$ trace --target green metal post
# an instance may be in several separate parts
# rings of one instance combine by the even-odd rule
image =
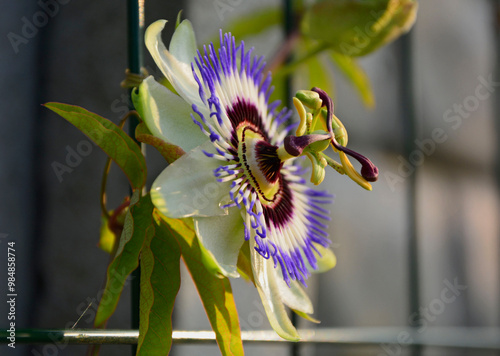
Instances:
[[[144,0],[127,0],[127,16],[128,38],[128,63],[129,69],[132,74],[141,74],[141,69],[143,65],[143,58],[142,54],[144,25]],[[132,273],[131,290],[131,328],[136,330],[139,329],[140,286],[140,268],[138,268]],[[135,139],[135,130],[138,123],[138,119],[132,116],[129,122],[129,135]],[[133,353],[135,356],[137,349],[137,345],[132,345]],[[131,103],[130,110],[134,109]]]

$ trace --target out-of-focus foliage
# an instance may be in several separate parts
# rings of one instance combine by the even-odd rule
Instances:
[[[370,109],[376,105],[369,78],[354,57],[367,55],[390,43],[411,29],[415,21],[418,5],[417,0],[328,0],[300,1],[296,0],[294,4],[296,27],[281,49],[276,50],[276,60],[271,62],[269,67],[273,72],[274,77],[279,79],[292,73],[304,76],[304,80],[312,86],[322,87],[328,92],[333,93],[334,81],[330,74],[329,65],[337,67],[357,91],[363,104]],[[248,15],[226,26],[240,38],[255,35],[282,25],[284,20],[279,9],[269,8]],[[283,99],[283,92],[279,81],[274,83],[276,89],[272,99]],[[283,56],[283,50],[287,55]]]
[[[390,42],[409,30],[415,21],[417,9],[417,3],[413,0],[318,0],[308,7],[301,22],[301,29],[303,34],[311,38],[328,43],[331,49],[348,56],[362,56],[370,53]]]

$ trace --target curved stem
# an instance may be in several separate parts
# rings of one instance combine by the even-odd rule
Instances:
[[[108,219],[111,217],[106,207],[107,198],[106,197],[106,192],[107,180],[110,170],[112,160],[108,156],[105,166],[101,182],[100,199],[100,203],[102,214]],[[124,115],[124,116],[120,121],[119,126],[122,130],[127,120],[132,116],[140,117],[137,111],[133,110]]]

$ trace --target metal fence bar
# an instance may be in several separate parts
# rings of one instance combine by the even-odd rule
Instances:
[[[401,93],[400,102],[402,114],[403,128],[404,156],[409,157],[414,148],[414,143],[417,137],[417,122],[414,104],[415,100],[414,94],[413,67],[413,55],[412,44],[413,30],[401,37],[399,44],[400,54],[400,87]],[[407,202],[408,234],[407,238],[408,272],[408,299],[409,315],[416,315],[417,324],[420,319],[420,286],[419,265],[418,242],[417,201],[418,190],[417,183],[417,166],[414,173],[408,177],[407,194]],[[421,354],[421,347],[417,345],[412,349],[412,356],[418,356]],[[419,327],[419,324],[411,326]]]
[[[127,0],[127,7],[128,51],[128,64],[130,73],[140,75],[143,64],[143,46],[144,12],[144,0]],[[132,272],[133,278],[131,288],[131,328],[138,329],[140,320],[139,311],[140,307],[140,266]],[[135,130],[138,124],[138,119],[132,116],[129,122],[129,135],[135,140]],[[137,350],[135,344],[132,348],[132,354],[135,355]],[[131,99],[130,110],[134,110]],[[129,95],[132,95],[130,90]]]
[[[283,26],[284,37],[284,41],[288,41],[295,29],[295,25],[293,7],[293,0],[282,0]],[[292,75],[288,74],[282,79],[284,82],[284,95],[283,102],[285,106],[289,108],[293,107],[292,96]],[[299,345],[295,343],[291,343],[289,353],[290,356],[299,356]],[[296,328],[299,321],[298,315],[291,311],[291,321]],[[291,61],[292,57],[290,53],[285,59],[285,65]]]
[[[496,54],[496,67],[494,68],[495,74],[495,82],[500,82],[500,0],[493,0],[492,6],[494,10],[493,14],[494,24],[494,33]],[[494,93],[494,120],[496,131],[496,137],[500,137],[500,91],[497,89]],[[495,172],[498,192],[500,192],[500,146],[497,146],[495,168]],[[498,323],[500,324],[500,319],[498,319]],[[499,292],[499,300],[500,298],[500,289]],[[500,236],[498,236],[498,237],[500,241]],[[500,259],[500,253],[499,256],[499,261]]]
[[[298,329],[302,339],[299,344],[308,343],[353,346],[380,346],[397,345],[401,347],[427,346],[449,348],[460,348],[480,350],[500,350],[500,328],[444,328],[430,327],[425,329],[409,328],[387,328],[375,327],[373,328],[340,328]],[[136,344],[139,336],[138,330],[115,330],[81,329],[64,330],[60,329],[19,329],[16,333],[16,342],[22,344],[53,343],[76,344]],[[216,344],[214,331],[173,331],[173,343],[206,344]],[[245,343],[279,343],[290,342],[281,338],[273,330],[262,330],[258,331],[242,331],[242,338]],[[7,342],[5,331],[1,331],[0,336],[3,343]]]

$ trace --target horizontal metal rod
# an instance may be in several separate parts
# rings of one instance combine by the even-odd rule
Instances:
[[[374,327],[372,328],[332,328],[302,329],[298,331],[301,336],[301,343],[315,343],[358,346],[389,345],[412,346],[417,345],[452,348],[464,348],[494,350],[500,350],[500,328],[445,328],[429,327],[423,329]],[[130,330],[76,329],[72,330],[54,329],[18,329],[15,333],[15,342],[22,344],[49,343],[80,344],[135,344],[138,340],[138,330]],[[215,335],[213,331],[173,331],[173,343],[215,343]],[[242,338],[245,343],[287,342],[271,330],[262,330],[260,331],[242,331]],[[10,333],[4,329],[0,333],[1,343],[9,343]]]

